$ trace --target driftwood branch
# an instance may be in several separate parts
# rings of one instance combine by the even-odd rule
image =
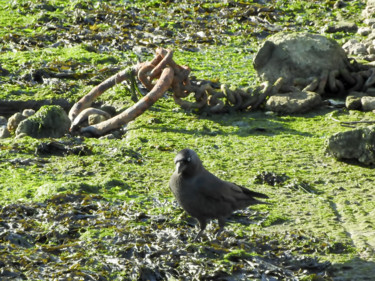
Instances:
[[[93,101],[107,90],[117,84],[125,80],[130,78],[130,75],[134,75],[133,73],[138,71],[138,68],[142,65],[137,65],[129,69],[123,70],[107,79],[103,82],[95,87],[86,95],[77,102],[73,106],[69,112],[69,117],[72,122],[78,116],[81,111],[91,106]]]
[[[161,75],[158,81],[150,92],[140,100],[134,105],[126,110],[122,113],[112,118],[98,124],[86,127],[80,131],[84,134],[88,133],[95,136],[99,136],[104,134],[111,130],[116,129],[126,124],[140,115],[157,101],[167,90],[171,86],[173,79],[173,68],[168,67],[163,70]]]

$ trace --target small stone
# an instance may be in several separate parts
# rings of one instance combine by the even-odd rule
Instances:
[[[90,125],[94,125],[102,122],[108,119],[104,116],[100,114],[91,114],[93,115],[89,115],[88,120],[88,124]]]
[[[369,62],[374,62],[375,60],[375,54],[371,54],[363,56],[363,59]],[[370,65],[369,63],[368,65]]]
[[[365,111],[371,111],[375,109],[375,97],[367,96],[365,96],[361,98],[362,109]]]
[[[314,92],[306,91],[297,91],[284,94],[277,94],[272,96],[267,100],[265,108],[266,110],[281,113],[291,114],[292,113],[303,113],[308,111],[314,108],[322,103],[320,95]]]
[[[371,55],[375,54],[375,46],[373,45],[369,45],[367,49],[367,53]]]
[[[7,138],[11,136],[9,131],[5,125],[1,125],[0,128],[0,139],[2,139]]]
[[[362,12],[362,17],[365,18],[372,18],[375,13],[375,5],[374,1],[370,0],[367,0],[366,6],[364,10]]]
[[[8,122],[6,118],[4,116],[0,116],[0,126],[5,125],[6,126]]]
[[[353,55],[366,55],[367,53],[367,47],[364,43],[356,41],[357,40],[352,39],[348,41],[342,46],[343,48],[348,54]]]
[[[352,22],[340,22],[335,25],[330,26],[326,26],[324,31],[327,33],[335,33],[340,32],[353,33],[357,32],[358,28],[356,24]]]
[[[35,110],[31,109],[25,109],[24,111],[23,109],[22,115],[26,117],[26,118],[31,116],[35,114]]]
[[[8,120],[7,127],[10,132],[15,132],[18,126],[22,121],[26,119],[27,118],[20,113],[15,113],[15,114],[11,116]]]
[[[363,36],[365,36],[369,35],[372,31],[373,30],[369,27],[360,27],[357,32],[359,34]]]
[[[354,95],[350,95],[346,97],[345,105],[346,107],[347,108],[351,110],[357,110],[361,109],[362,105],[361,101],[361,97],[353,96]]]
[[[104,105],[100,107],[100,109],[106,112],[112,116],[115,116],[116,114],[116,108],[112,106],[108,105]]]
[[[366,18],[363,22],[370,27],[375,27],[375,18]]]

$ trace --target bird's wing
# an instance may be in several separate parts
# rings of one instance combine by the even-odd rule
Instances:
[[[197,178],[196,184],[197,192],[207,200],[204,201],[209,203],[207,204],[212,204],[212,208],[216,208],[215,212],[228,214],[232,212],[236,209],[238,209],[238,202],[242,200],[246,200],[250,198],[245,194],[240,187],[234,184],[220,179],[206,170]]]
[[[238,185],[231,182],[224,181],[215,176],[208,171],[204,171],[197,179],[197,188],[201,195],[207,198],[207,199],[216,201],[219,204],[228,204],[234,209],[242,208],[251,204],[264,203],[254,198],[256,197],[263,198],[268,198],[268,196],[264,194],[252,191],[244,187]]]

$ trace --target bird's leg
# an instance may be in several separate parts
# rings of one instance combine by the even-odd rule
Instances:
[[[219,229],[216,233],[216,238],[218,238],[221,233],[224,229],[225,223],[226,223],[226,219],[222,217],[220,217],[219,219],[218,217]]]
[[[200,230],[193,240],[194,242],[197,241],[198,237],[199,239],[205,229],[207,225],[207,221],[204,219],[198,219],[200,226]]]

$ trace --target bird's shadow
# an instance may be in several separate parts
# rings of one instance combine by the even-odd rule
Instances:
[[[245,226],[254,225],[260,225],[266,220],[268,216],[268,212],[260,212],[256,210],[248,209],[244,209],[242,210],[238,210],[234,212],[226,219],[226,223],[229,224],[233,223],[240,224]]]

